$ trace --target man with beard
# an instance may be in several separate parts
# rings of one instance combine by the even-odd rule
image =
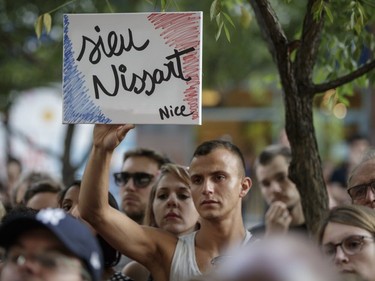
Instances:
[[[289,231],[296,231],[306,233],[307,231],[301,203],[300,195],[295,185],[288,176],[288,170],[291,159],[291,151],[289,147],[278,145],[270,145],[261,152],[255,163],[255,170],[258,183],[263,197],[268,205],[267,211],[265,215],[264,223],[254,227],[250,230],[253,235],[257,236],[277,234],[283,234]]]
[[[124,153],[124,159],[121,172],[114,174],[115,182],[120,188],[121,202],[121,209],[127,216],[139,224],[143,224],[143,221],[147,204],[152,186],[156,181],[160,172],[160,169],[163,164],[170,163],[170,160],[166,157],[153,150],[144,148],[138,148]]]
[[[138,224],[143,224],[146,209],[152,185],[156,182],[160,172],[160,168],[164,164],[172,162],[166,157],[153,150],[145,148],[138,148],[127,151],[124,155],[121,172],[114,174],[115,184],[120,187],[121,205],[121,211]],[[117,270],[122,270],[124,266],[132,260],[122,254],[121,260],[116,267]]]

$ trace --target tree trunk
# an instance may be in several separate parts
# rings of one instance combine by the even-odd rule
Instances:
[[[288,89],[284,96],[285,108],[285,116],[286,132],[291,145],[292,153],[292,161],[289,170],[289,175],[291,179],[296,185],[299,190],[307,227],[312,236],[316,236],[321,221],[328,209],[328,197],[323,176],[321,161],[318,151],[318,147],[313,122],[313,94],[306,92],[306,89],[296,87],[293,89]]]
[[[284,92],[285,120],[286,132],[292,149],[292,160],[289,170],[289,176],[296,185],[299,191],[307,227],[312,237],[316,235],[320,223],[328,208],[328,198],[325,186],[313,122],[313,97],[316,92],[312,86],[312,71],[314,67],[324,20],[323,16],[318,20],[314,18],[313,8],[317,0],[309,0],[303,24],[302,37],[297,41],[289,41],[271,5],[269,0],[248,0],[254,11],[260,29],[267,43],[270,52],[277,66]],[[292,59],[291,54],[297,48],[296,59]]]
[[[72,166],[70,154],[71,153],[73,136],[74,136],[75,127],[72,123],[67,126],[66,134],[64,142],[64,149],[62,159],[62,177],[64,185],[66,186],[72,183],[75,178],[74,178],[77,167]]]

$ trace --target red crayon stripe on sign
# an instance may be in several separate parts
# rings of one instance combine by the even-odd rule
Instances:
[[[148,16],[148,20],[154,25],[155,29],[162,29],[160,36],[165,40],[166,44],[180,51],[193,47],[194,51],[183,57],[184,64],[183,65],[183,69],[184,77],[190,77],[191,79],[186,82],[189,87],[184,92],[184,101],[188,102],[190,108],[190,112],[195,112],[191,115],[193,120],[199,118],[198,101],[199,94],[200,77],[195,72],[199,69],[200,63],[199,57],[200,51],[199,47],[200,41],[200,29],[201,15],[196,13],[155,13]]]

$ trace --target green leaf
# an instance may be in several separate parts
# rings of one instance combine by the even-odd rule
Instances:
[[[35,23],[35,32],[37,36],[38,40],[40,38],[42,33],[43,27],[43,15],[42,15],[38,17],[36,22]]]
[[[215,38],[217,42],[221,34],[224,23],[222,21],[221,24],[220,23],[219,28],[217,32]]]
[[[227,13],[223,12],[222,13],[228,22],[235,28],[235,25],[230,17]]]
[[[230,33],[226,25],[224,23],[224,29],[226,37],[229,43],[230,41],[231,43]]]
[[[337,103],[338,96],[337,91],[336,92],[334,89],[330,90],[331,91],[335,91],[331,93],[328,99],[327,104],[327,108],[331,111],[336,103]]]
[[[354,28],[355,22],[355,16],[354,11],[352,14],[351,12],[350,21],[349,25],[351,30]]]
[[[221,13],[218,13],[216,17],[216,20],[217,26],[221,26],[219,25],[223,22],[221,17]]]
[[[365,11],[363,6],[359,3],[358,2],[357,11],[358,9],[358,13],[360,16],[360,20],[362,25],[364,25],[364,21],[367,19]]]
[[[165,12],[166,6],[166,0],[161,0],[161,11],[164,12]]]
[[[324,10],[329,19],[332,24],[333,22],[333,16],[331,11],[328,5],[325,4],[323,7],[324,7]]]
[[[358,35],[361,33],[363,26],[364,25],[359,24],[361,23],[357,21],[355,25],[354,24],[354,29]]]
[[[321,16],[323,9],[323,4],[324,4],[323,0],[319,0],[321,1],[317,1],[313,4],[312,9],[313,16],[314,20],[318,20],[322,17]]]
[[[211,5],[210,10],[210,17],[211,21],[220,13],[221,7],[221,0],[214,0]]]
[[[347,107],[351,106],[350,105],[350,103],[349,99],[344,96],[340,96],[339,99],[339,101],[345,105]]]
[[[47,33],[48,34],[50,33],[52,24],[52,19],[50,14],[49,13],[45,13],[43,16],[43,23]]]

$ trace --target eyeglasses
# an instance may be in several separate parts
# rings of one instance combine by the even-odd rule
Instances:
[[[365,199],[368,191],[368,188],[371,188],[371,193],[372,191],[375,195],[375,180],[372,182],[355,186],[352,187],[348,189],[348,192],[352,200],[357,200],[357,201]]]
[[[340,243],[334,244],[330,243],[326,245],[324,245],[322,249],[325,255],[332,259],[336,256],[337,251],[337,247],[340,246],[342,250],[345,254],[350,256],[354,255],[358,253],[362,250],[364,244],[364,240],[367,239],[374,239],[373,237],[365,236],[353,235],[346,238]]]
[[[133,181],[136,188],[144,188],[148,186],[151,182],[154,177],[154,175],[142,172],[128,173],[130,172],[120,172],[118,173],[114,173],[114,177],[116,185],[121,186],[126,185],[131,178],[133,178]]]
[[[70,269],[77,270],[81,275],[84,280],[91,280],[91,277],[87,270],[83,267],[79,261],[75,258],[64,255],[58,252],[50,251],[30,254],[18,248],[14,248],[5,253],[4,258],[4,263],[9,263],[20,266],[24,265],[28,261],[30,261],[37,264],[41,269],[51,271],[61,271],[65,272]]]

